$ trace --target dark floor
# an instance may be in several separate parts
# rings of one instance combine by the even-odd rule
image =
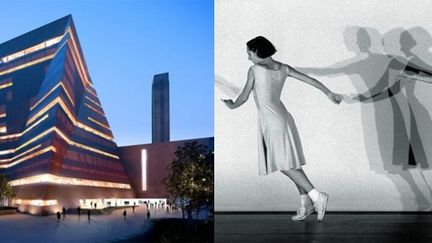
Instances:
[[[407,214],[393,213],[330,213],[326,214],[323,222],[319,223],[316,220],[316,214],[311,215],[306,221],[298,222],[291,221],[290,218],[293,214],[269,214],[243,213],[239,214],[231,213],[220,213],[215,215],[215,242],[312,242],[316,243],[321,242],[365,242],[369,243],[378,242],[390,242],[394,243],[403,242],[424,242],[432,243],[432,214],[411,213]]]

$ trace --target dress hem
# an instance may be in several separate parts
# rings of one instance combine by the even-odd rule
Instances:
[[[284,170],[295,169],[302,169],[302,165],[303,167],[306,163],[306,162],[304,161],[300,162],[300,166],[298,167],[281,168],[271,170],[266,173],[263,173],[259,172],[259,176],[264,176],[269,175],[275,172]]]

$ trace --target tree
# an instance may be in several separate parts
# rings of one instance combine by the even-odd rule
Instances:
[[[6,205],[6,200],[7,200],[13,197],[13,192],[12,188],[9,184],[7,178],[3,175],[5,174],[0,174],[0,199],[3,200],[3,205]]]
[[[199,144],[196,142],[186,143],[177,149],[175,153],[176,157],[168,167],[168,176],[164,178],[163,182],[167,188],[169,198],[181,208],[184,219],[186,211],[188,215],[188,219],[192,217],[192,211],[195,210],[197,219],[199,214],[201,207],[213,205],[214,184],[214,160],[213,151],[209,151],[206,145]]]

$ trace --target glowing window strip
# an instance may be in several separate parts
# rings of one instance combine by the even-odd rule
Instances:
[[[1,58],[2,62],[5,63],[9,62],[15,59],[23,56],[37,51],[51,46],[57,43],[62,39],[64,35],[63,35],[53,38],[41,43],[28,48],[17,52],[7,56]]]
[[[86,90],[94,96],[97,97],[97,95],[94,91],[89,88],[86,88]]]
[[[105,114],[101,111],[100,111],[97,109],[93,107],[89,104],[88,103],[84,103],[85,105],[86,106],[90,109],[99,114],[103,116],[105,116]]]
[[[29,109],[32,110],[38,105],[52,93],[57,88],[61,86],[65,92],[69,100],[72,104],[74,106],[75,104],[67,90],[63,84],[61,80],[57,85],[56,85],[48,92],[37,102]]]
[[[69,100],[72,104],[74,107],[75,105],[75,104],[70,94],[67,89],[60,80],[60,84],[65,92]]]
[[[29,131],[37,125],[39,124],[44,120],[48,118],[48,114],[47,114],[31,126],[27,128],[24,132],[16,134],[8,135],[0,137],[0,140],[12,138],[19,137],[23,135]],[[8,154],[16,152],[19,149],[8,149],[10,150],[6,150],[0,151],[0,155]],[[24,153],[21,154],[9,160],[12,160],[24,154]],[[4,162],[2,161],[0,161],[0,162]]]
[[[42,174],[40,175],[34,176],[13,180],[9,182],[11,186],[19,186],[31,184],[45,183],[49,183],[65,185],[87,186],[96,187],[112,188],[127,189],[131,189],[131,186],[129,184],[103,181],[84,179],[58,176],[50,174]]]
[[[85,98],[94,104],[100,107],[102,106],[99,104],[99,103],[87,96],[85,96]]]
[[[101,150],[82,144],[75,142],[67,138],[64,133],[61,132],[58,128],[54,127],[55,132],[61,137],[69,144],[76,147],[80,148],[96,153],[110,157],[115,159],[119,159],[119,157],[110,153],[105,152]]]
[[[5,113],[0,113],[0,118],[3,118],[7,116],[7,114]]]
[[[35,141],[53,131],[55,132],[70,145],[102,155],[116,159],[119,159],[119,157],[110,153],[79,143],[73,141],[67,138],[64,133],[62,133],[57,127],[52,127],[22,145],[16,149],[1,151],[2,152],[6,152],[2,154],[13,153],[21,149],[27,145]],[[0,165],[0,168],[7,168],[15,165],[21,162],[39,155],[46,152],[51,151],[56,151],[55,147],[51,146],[40,151],[35,153],[9,164],[5,165]],[[40,145],[32,148],[16,156],[11,159],[0,160],[0,162],[9,162],[25,154],[27,154],[40,147]]]
[[[20,163],[33,158],[50,151],[56,152],[56,148],[54,146],[50,146],[36,152],[26,156],[9,164],[1,165],[0,164],[0,168],[6,168],[14,166]]]
[[[142,182],[142,191],[146,191],[147,189],[147,150],[145,149],[144,148],[141,152],[141,166],[142,172],[141,170]]]
[[[36,136],[26,142],[20,146],[15,149],[15,151],[19,151],[20,150],[26,146],[31,143],[48,134],[54,130],[54,127],[53,127],[49,129],[48,129]]]
[[[41,147],[41,144],[40,144],[36,146],[26,151],[25,151],[22,153],[13,157],[14,158],[4,159],[0,160],[0,163],[9,162],[14,160],[22,156],[31,152],[40,147]]]
[[[83,81],[85,81],[87,85],[91,86],[91,82],[89,82],[88,77],[82,62],[81,56],[78,50],[74,36],[72,31],[70,27],[69,26],[65,34],[68,33],[69,33],[70,38],[71,36],[72,44],[71,42],[74,52],[72,52],[73,59],[78,61],[78,66],[77,64],[78,70],[78,71],[81,77],[84,77]],[[86,87],[85,83],[84,86]],[[97,94],[92,93],[95,95]],[[75,58],[78,57],[77,59]]]
[[[3,89],[11,86],[14,84],[12,82],[8,82],[0,85],[0,89]]]
[[[64,106],[66,106],[63,101],[60,97],[56,97],[55,99],[50,102],[50,103],[45,106],[38,112],[34,115],[27,121],[27,125],[31,124],[34,121],[40,116],[42,115],[57,104],[60,104],[61,107],[63,103]],[[73,116],[70,114],[68,114],[68,116]]]
[[[72,56],[72,58],[75,63],[76,68],[77,66],[78,73],[83,83],[85,89],[90,93],[96,97],[97,97],[97,94],[92,90],[90,88],[93,84],[90,82],[85,69],[82,62],[81,56],[78,50],[74,36],[70,27],[68,27],[67,31],[65,32],[65,36],[68,32],[70,37],[71,42],[70,44],[72,51],[71,50]],[[69,41],[66,42],[69,44]]]
[[[39,124],[43,121],[47,119],[49,116],[49,114],[47,114],[40,119],[25,130],[24,131],[22,134],[23,135]]]
[[[48,134],[53,131],[54,131],[61,137],[69,144],[73,146],[81,148],[89,151],[107,156],[115,159],[119,159],[119,157],[115,155],[108,153],[98,149],[75,142],[67,138],[58,128],[54,127],[52,127],[39,134],[17,148],[13,150],[8,150],[8,152],[12,152],[12,153],[20,150],[29,144]]]
[[[4,75],[5,74],[11,73],[21,69],[23,69],[30,66],[40,63],[53,58],[55,54],[51,54],[51,55],[46,56],[24,64],[16,66],[12,68],[8,69],[5,70],[0,72],[0,76]]]
[[[0,151],[0,155],[11,154],[9,153],[13,153],[16,151],[14,149],[10,149],[8,150],[4,150]]]
[[[11,150],[4,151],[0,151],[1,152],[6,152],[3,154],[12,153],[18,151],[26,146],[31,143],[48,134],[53,131],[55,132],[62,138],[70,145],[77,147],[96,153],[110,157],[115,159],[119,159],[119,157],[110,153],[105,152],[101,150],[85,145],[75,142],[67,138],[68,137],[57,128],[55,127],[51,127],[33,138],[20,146],[18,148]]]
[[[113,140],[113,137],[97,130],[79,122],[76,119],[69,110],[64,102],[61,98],[62,97],[57,97],[43,108],[41,110],[28,120],[27,125],[31,123],[36,119],[47,111],[54,106],[54,105],[59,104],[60,106],[65,112],[74,125],[87,131],[104,138],[108,140]]]
[[[13,204],[27,205],[36,206],[51,206],[59,204],[57,200],[50,200],[34,199],[30,200],[26,199],[15,199],[14,201],[13,199]]]
[[[70,145],[86,150],[99,154],[116,159],[120,158],[117,156],[92,147],[75,142],[67,138],[64,133],[62,133],[57,127],[52,127],[27,142],[16,149],[6,151],[12,153],[17,151],[21,149],[27,145],[35,141],[53,131],[55,132]],[[15,161],[12,163],[4,165],[0,165],[0,168],[7,168],[13,166],[26,160],[30,159],[46,152],[51,151],[56,152],[56,148],[53,146],[51,146],[46,148]],[[40,147],[41,145],[32,148],[16,156],[11,159],[7,159],[0,161],[1,162],[8,162],[13,160],[19,157],[29,153]]]
[[[76,126],[89,132],[104,138],[108,140],[113,140],[113,137],[104,133],[101,132],[82,123],[78,122],[77,122]]]
[[[63,45],[67,43],[68,42],[64,42],[57,50],[54,54],[44,57],[35,60],[6,70],[0,72],[0,76],[28,67],[39,63],[53,58],[57,53],[63,46]],[[85,81],[84,86],[88,92],[94,95],[94,96],[98,96],[87,86],[91,86],[91,84],[88,80],[86,75],[85,77]],[[83,75],[80,71],[80,69],[78,68],[81,79],[84,80]],[[73,58],[76,63],[75,65],[79,66],[79,65],[74,57]],[[70,96],[67,92],[66,88],[65,90],[68,96]],[[73,35],[71,35],[73,40],[71,41],[74,41]],[[80,60],[80,56],[78,54],[78,56]],[[75,45],[74,48],[76,49]]]
[[[89,82],[88,78],[82,63],[81,57],[79,53],[75,43],[75,39],[70,28],[70,26],[65,33],[61,36],[49,40],[45,42],[51,44],[45,47],[47,47],[57,43],[69,32],[72,42],[72,48],[74,52],[72,52],[73,59],[75,62],[75,64],[78,68],[78,72],[82,80],[83,80],[85,89],[96,97],[97,96],[95,92],[88,88],[88,86],[92,86],[91,82]],[[67,41],[62,44],[62,46],[58,47],[56,52],[54,54],[26,63],[0,72],[0,76],[9,73],[25,68],[29,66],[34,65],[47,60],[52,59],[63,46],[65,44],[69,42],[70,41]],[[77,59],[76,57],[78,57],[78,61]],[[28,54],[32,52],[27,53]],[[58,38],[58,42],[57,39]]]
[[[39,124],[44,120],[48,118],[49,115],[47,113],[46,115],[36,122],[26,129],[25,131],[21,133],[13,134],[2,136],[0,136],[0,140],[2,140],[6,139],[19,137],[23,135],[33,128],[34,127]],[[0,153],[1,155],[1,150]]]
[[[110,128],[106,125],[90,117],[87,117],[88,119],[96,124],[109,130]]]

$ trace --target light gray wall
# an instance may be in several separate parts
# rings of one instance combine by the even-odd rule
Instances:
[[[408,3],[402,0],[386,1],[334,1],[217,0],[215,4],[215,75],[220,77],[215,82],[215,159],[215,198],[217,211],[280,211],[295,210],[299,201],[298,193],[290,180],[279,172],[266,176],[258,176],[257,151],[257,125],[256,110],[252,95],[244,106],[234,110],[227,109],[219,99],[224,98],[235,98],[244,85],[248,68],[252,65],[247,58],[245,42],[259,34],[270,39],[279,51],[273,57],[294,67],[322,68],[330,66],[334,69],[304,70],[321,81],[333,91],[344,94],[355,94],[367,92],[378,84],[377,90],[383,90],[394,83],[396,72],[390,70],[385,79],[389,59],[382,55],[382,35],[387,53],[402,55],[399,42],[401,32],[408,29],[417,43],[412,52],[427,63],[432,64],[432,55],[426,49],[430,47],[431,39],[428,35],[432,30],[432,1],[416,1]],[[430,169],[417,167],[407,170],[392,162],[408,163],[409,137],[419,133],[420,140],[412,141],[412,146],[418,157],[426,156],[425,165],[432,166],[432,122],[429,114],[432,110],[432,85],[418,82],[404,88],[391,99],[386,98],[375,102],[334,105],[319,91],[299,81],[288,78],[282,94],[282,101],[295,119],[301,138],[307,163],[304,169],[317,188],[330,194],[329,210],[353,211],[408,211],[429,209],[432,203],[431,193],[432,173]],[[371,40],[371,49],[376,55],[368,55],[359,52],[356,38],[359,28],[364,29]],[[337,69],[339,73],[329,74]],[[422,28],[409,29],[418,26]]]

